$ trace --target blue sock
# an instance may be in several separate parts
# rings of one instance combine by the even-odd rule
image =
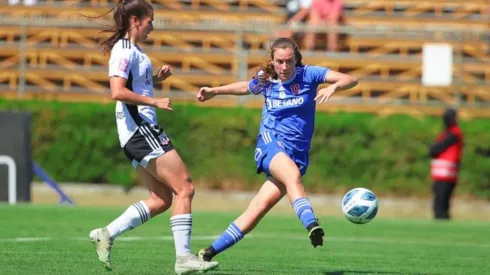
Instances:
[[[300,220],[305,228],[310,229],[308,227],[313,223],[317,222],[317,220],[315,216],[310,201],[305,198],[297,198],[293,203],[293,207],[295,211],[297,216]]]
[[[216,254],[220,253],[225,250],[232,246],[242,239],[244,236],[243,232],[241,231],[235,223],[231,223],[228,228],[224,231],[220,237],[212,243],[212,247],[215,251]]]

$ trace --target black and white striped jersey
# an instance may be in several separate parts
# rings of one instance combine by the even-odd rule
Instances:
[[[154,97],[152,75],[153,77],[153,70],[151,62],[149,58],[139,47],[132,44],[129,40],[124,38],[119,40],[114,46],[111,52],[109,63],[109,77],[122,77],[127,79],[126,87],[133,92],[143,96]],[[121,147],[123,147],[137,130],[143,121],[145,121],[152,125],[157,125],[157,120],[155,107],[130,105],[117,100],[116,107],[116,116],[117,126]]]

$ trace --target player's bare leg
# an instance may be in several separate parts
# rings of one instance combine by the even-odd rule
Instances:
[[[174,195],[174,205],[170,222],[173,234],[176,253],[175,272],[178,274],[192,274],[198,272],[204,272],[218,268],[218,262],[207,262],[200,259],[190,251],[190,243],[192,227],[192,222],[191,207],[194,194],[194,188],[190,176],[184,163],[180,156],[176,150],[171,150],[163,155],[150,161],[148,165],[148,169],[153,176],[166,184],[172,191]]]
[[[270,176],[262,186],[258,193],[249,204],[247,208],[228,228],[212,245],[207,248],[200,250],[198,255],[202,260],[209,261],[216,255],[222,252],[238,242],[246,234],[253,230],[260,221],[281,199],[286,193],[286,189],[284,185],[271,177]]]
[[[319,225],[318,220],[314,214],[311,204],[307,198],[302,181],[300,170],[290,157],[284,153],[277,153],[270,162],[269,168],[270,172],[274,178],[283,183],[286,187],[289,200],[294,209],[297,216],[299,218],[303,225],[309,233],[309,237],[313,246],[314,247],[323,246],[324,231]]]
[[[144,184],[150,191],[150,198],[137,202],[132,205],[120,216],[105,227],[92,230],[88,236],[95,247],[98,259],[103,265],[106,270],[112,270],[112,265],[110,256],[114,240],[120,235],[141,225],[147,221],[152,217],[154,217],[170,208],[172,201],[172,191],[163,183],[159,181],[146,170],[142,166],[137,166],[137,172],[143,180]]]

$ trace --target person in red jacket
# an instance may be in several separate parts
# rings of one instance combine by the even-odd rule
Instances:
[[[433,193],[433,210],[435,219],[451,219],[449,214],[451,197],[458,180],[463,143],[463,135],[457,123],[457,115],[456,110],[449,108],[444,112],[443,119],[445,127],[444,131],[438,136],[435,143],[430,146],[429,153],[431,157],[431,177],[433,181],[432,187]]]

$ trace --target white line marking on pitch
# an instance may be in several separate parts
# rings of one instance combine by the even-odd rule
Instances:
[[[14,237],[16,238],[12,238],[0,239],[0,242],[37,242],[53,240],[53,238],[49,237]]]
[[[389,239],[367,238],[332,237],[327,237],[324,239],[328,242],[354,242],[363,243],[386,244],[418,245],[423,246],[461,247],[473,247],[490,248],[490,245],[486,244],[460,243],[451,243],[429,242],[422,240],[393,240]],[[0,239],[0,243],[3,242],[39,242],[61,240],[69,239],[75,241],[89,241],[88,235],[87,237],[71,237],[64,238],[42,237],[24,237],[4,238]],[[144,237],[140,236],[122,236],[117,238],[117,241],[173,241],[173,236]],[[288,236],[267,235],[263,234],[255,235],[250,234],[245,237],[247,239],[253,238],[254,239],[264,239],[295,240],[303,241],[307,239],[303,236],[296,235]],[[217,234],[213,236],[192,236],[192,240],[199,241],[205,241],[207,240],[212,241],[219,237]]]

